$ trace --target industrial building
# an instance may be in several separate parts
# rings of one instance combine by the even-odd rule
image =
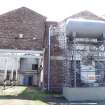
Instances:
[[[60,23],[58,23],[58,26],[51,26],[49,29],[49,50],[50,48],[49,63],[50,61],[48,68],[50,76],[49,75],[50,80],[48,89],[53,87],[52,84],[54,81],[55,75],[59,76],[58,83],[56,86],[59,85],[63,90],[63,94],[69,101],[98,100],[104,100],[105,94],[105,47],[104,43],[105,37],[105,20],[102,18],[96,16],[87,11],[85,11],[70,17],[66,19]],[[57,74],[53,74],[55,70]]]
[[[63,92],[63,94],[67,99],[75,101],[73,99],[80,100],[98,100],[96,99],[104,100],[105,94],[103,91],[105,91],[105,33],[105,22],[104,18],[98,16],[88,11],[84,11],[69,17],[60,22],[46,21],[46,17],[29,9],[24,7],[11,11],[0,16],[0,84],[6,83],[6,85],[10,85],[12,80],[17,85],[30,85],[37,86],[44,90],[50,91]],[[81,92],[84,94],[80,97]]]

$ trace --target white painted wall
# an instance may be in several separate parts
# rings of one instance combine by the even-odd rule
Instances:
[[[39,78],[36,73],[34,76],[33,74],[33,85],[36,85],[37,87]]]
[[[19,66],[19,59],[18,58],[10,57],[0,57],[0,70],[5,70],[7,67],[7,70],[18,70]]]
[[[21,59],[20,63],[21,61],[21,68],[19,69],[24,70],[32,70],[32,64],[38,64],[38,59],[32,58],[25,58]]]
[[[18,84],[21,85],[23,85],[23,81],[24,77],[22,74],[19,74],[18,80]]]

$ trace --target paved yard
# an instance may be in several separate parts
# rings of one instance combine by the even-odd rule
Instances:
[[[5,91],[4,89],[3,91],[2,87],[0,87],[0,105],[48,105],[47,102],[44,102],[43,99],[44,96],[47,96],[47,94],[46,94],[42,92],[42,93],[36,89],[31,87],[29,88],[21,86],[18,86],[14,87],[6,87]]]
[[[3,99],[1,100],[0,101],[0,105],[47,105],[47,104],[40,101],[32,101],[28,100],[14,99]]]
[[[42,92],[38,89],[34,87],[28,87],[20,86],[17,86],[13,87],[6,87],[6,88],[4,91],[2,87],[0,87],[0,105],[105,105],[105,102],[69,102],[59,95],[55,94],[50,94],[43,92]]]

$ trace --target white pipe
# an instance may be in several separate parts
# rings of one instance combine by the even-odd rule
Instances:
[[[49,27],[48,42],[48,91],[50,91],[50,80],[51,76],[50,78],[51,74],[50,76],[51,71],[50,62],[50,49],[51,45],[50,47],[51,41],[51,32],[52,26]]]

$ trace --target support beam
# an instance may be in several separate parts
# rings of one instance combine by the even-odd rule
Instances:
[[[27,58],[40,58],[44,57],[42,56],[44,52],[44,50],[40,51],[26,50],[14,50],[4,49],[0,49],[0,56],[3,57],[14,57]]]
[[[13,80],[13,73],[14,71],[12,67],[11,76],[11,80]]]
[[[43,54],[44,51],[42,50],[36,50],[38,51],[30,50],[20,50],[8,49],[0,49],[0,52],[5,53],[28,53],[39,54]]]
[[[16,70],[16,82],[18,78],[18,70]]]
[[[0,52],[0,57],[11,57],[24,58],[38,58],[39,59],[43,57],[44,56],[40,56],[30,55],[24,55],[18,56],[20,55],[13,55],[15,54],[11,55],[13,54],[9,55],[8,56],[5,52],[4,54]]]
[[[7,65],[8,63],[6,58],[5,61],[5,71],[4,76],[4,80],[6,80],[7,76]]]

